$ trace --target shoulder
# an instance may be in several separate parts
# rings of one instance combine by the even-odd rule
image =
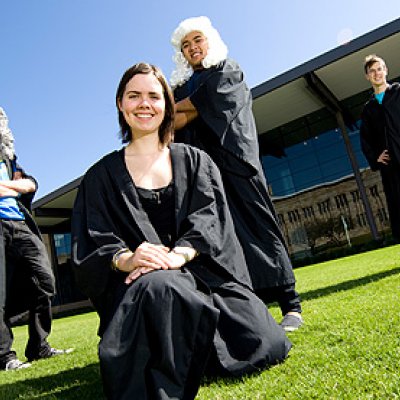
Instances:
[[[88,169],[84,175],[84,180],[92,179],[98,177],[102,176],[102,174],[105,170],[110,168],[121,156],[121,150],[118,151],[116,150],[104,156],[99,160],[91,166]]]
[[[241,70],[241,68],[239,64],[234,60],[230,58],[227,58],[224,62],[224,67],[228,69]]]
[[[185,155],[188,158],[196,163],[212,163],[211,157],[204,151],[200,149],[187,144],[181,143],[171,143],[170,146],[172,157],[176,156],[179,154]]]
[[[239,65],[235,60],[228,58],[215,65],[209,69],[211,70],[229,73],[230,72],[242,72],[242,71]]]
[[[398,96],[400,92],[400,83],[398,82],[394,82],[390,84],[387,90],[387,92],[391,95],[396,95]]]
[[[365,103],[363,108],[362,113],[364,115],[368,113],[374,105],[378,104],[377,103],[375,99],[374,94],[375,93],[371,92],[369,97]]]

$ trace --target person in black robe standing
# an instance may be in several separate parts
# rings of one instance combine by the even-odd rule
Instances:
[[[362,150],[370,166],[373,171],[380,171],[384,191],[386,197],[392,234],[395,241],[400,243],[400,119],[400,87],[399,83],[388,84],[387,79],[388,69],[383,59],[375,55],[368,55],[364,63],[364,70],[366,78],[371,84],[374,93],[364,107],[361,120],[360,137]]]
[[[227,198],[237,235],[242,245],[254,289],[259,297],[267,303],[278,301],[283,317],[281,324],[286,331],[294,331],[303,323],[300,297],[295,289],[295,279],[284,238],[278,222],[274,208],[269,196],[265,178],[259,158],[258,140],[252,108],[251,94],[243,78],[243,73],[237,63],[227,57],[227,48],[207,17],[194,17],[182,21],[173,33],[171,41],[176,51],[174,58],[177,67],[171,77],[171,85],[174,90],[176,105],[176,141],[187,143],[202,149],[208,153],[220,169]]]
[[[72,256],[77,283],[92,301],[100,317],[99,357],[104,390],[108,399],[184,399],[195,399],[203,373],[236,376],[257,371],[285,359],[291,346],[282,328],[278,326],[262,302],[253,292],[240,245],[234,233],[233,223],[227,205],[218,168],[204,152],[186,145],[171,143],[174,117],[174,103],[172,93],[160,69],[149,64],[139,63],[128,69],[121,79],[116,96],[122,140],[126,146],[105,156],[87,171],[80,185],[73,210],[72,225]]]

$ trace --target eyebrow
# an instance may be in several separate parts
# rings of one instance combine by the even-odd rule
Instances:
[[[130,90],[125,93],[127,94],[134,94],[149,93],[150,95],[155,94],[161,94],[161,92],[151,91],[147,92],[143,92],[136,90]]]
[[[192,40],[195,40],[202,37],[202,36],[203,35],[199,34],[195,36],[195,38],[194,36]],[[186,39],[186,41],[185,39],[182,43],[182,46],[190,41]]]

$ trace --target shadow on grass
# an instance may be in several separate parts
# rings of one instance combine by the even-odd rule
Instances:
[[[17,399],[30,400],[50,400],[54,399],[71,400],[100,400],[104,398],[98,363],[94,363],[81,368],[76,368],[64,371],[54,375],[50,375],[33,379],[29,379],[9,384],[4,384],[0,386],[0,400],[13,400]],[[17,371],[9,373],[19,373]]]
[[[346,281],[333,285],[318,289],[305,292],[301,292],[300,295],[302,300],[310,300],[328,295],[342,291],[349,290],[358,287],[363,286],[368,284],[400,273],[400,267],[397,267],[390,270],[385,271],[374,274],[369,275],[364,277]]]

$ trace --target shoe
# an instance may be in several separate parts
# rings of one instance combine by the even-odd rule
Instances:
[[[303,324],[303,320],[301,316],[296,315],[287,313],[284,317],[280,324],[283,329],[287,332],[291,332],[297,330]]]
[[[6,363],[4,370],[6,371],[13,370],[18,370],[27,368],[31,366],[31,364],[29,363],[24,363],[17,359],[12,359]]]
[[[38,356],[28,358],[28,361],[33,361],[43,359],[51,358],[57,356],[68,354],[74,351],[74,349],[73,348],[63,349],[50,348],[49,351],[42,354],[36,355]]]

